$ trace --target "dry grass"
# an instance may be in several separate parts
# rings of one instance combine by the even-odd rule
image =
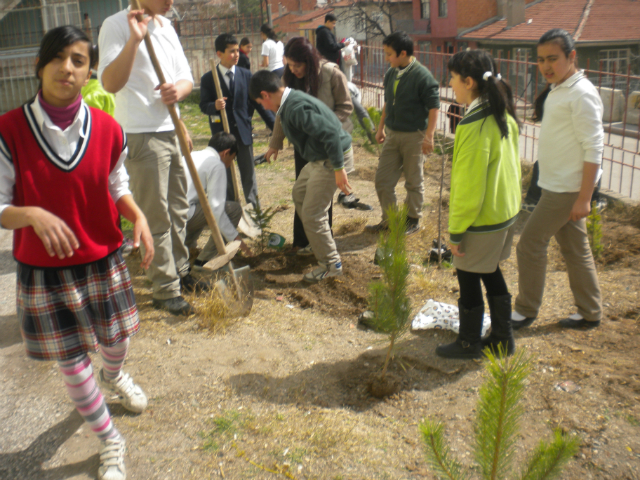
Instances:
[[[225,333],[228,328],[233,323],[231,318],[229,317],[230,309],[226,302],[220,295],[217,289],[214,288],[206,294],[202,294],[198,296],[194,296],[190,299],[190,303],[195,307],[199,325],[215,333]]]

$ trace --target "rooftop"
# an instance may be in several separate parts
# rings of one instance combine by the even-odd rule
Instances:
[[[541,0],[525,6],[525,22],[508,28],[506,18],[496,19],[463,33],[460,37],[466,40],[474,39],[481,40],[505,40],[536,41],[547,31],[553,28],[561,28],[567,30],[579,43],[640,40],[640,1],[636,0]]]

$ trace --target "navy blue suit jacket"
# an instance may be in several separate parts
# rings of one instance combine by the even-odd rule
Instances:
[[[274,116],[268,114],[264,108],[249,98],[248,90],[251,77],[251,72],[245,69],[236,67],[234,79],[235,89],[232,102],[227,101],[225,109],[230,121],[231,132],[240,134],[239,140],[246,146],[252,145],[252,136],[251,117],[249,112],[253,113],[251,107],[258,111],[269,129],[273,130],[274,122]],[[212,122],[212,117],[220,114],[215,107],[217,96],[211,70],[201,77],[200,108],[203,113],[209,116],[209,122],[212,135],[224,130],[222,122]],[[224,97],[230,98],[231,94],[220,71],[216,68]]]

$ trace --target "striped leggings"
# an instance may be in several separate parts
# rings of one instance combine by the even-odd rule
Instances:
[[[111,421],[111,417],[103,396],[94,378],[91,361],[87,353],[72,359],[59,362],[59,366],[65,382],[69,395],[78,411],[101,441],[119,436],[118,432]],[[101,346],[100,350],[103,361],[103,374],[106,380],[114,380],[119,376],[128,350],[129,342],[128,338],[112,347]]]

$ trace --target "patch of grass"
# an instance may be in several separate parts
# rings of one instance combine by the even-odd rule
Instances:
[[[287,457],[289,459],[291,463],[295,463],[297,464],[302,463],[302,462],[304,458],[308,453],[307,449],[305,448],[297,447],[289,450]]]
[[[121,227],[123,232],[129,231],[133,231],[134,227],[134,226],[130,221],[125,218],[121,216]]]
[[[221,415],[214,417],[212,421],[214,428],[207,432],[200,432],[199,435],[204,441],[202,446],[202,450],[211,452],[215,452],[219,450],[224,442],[234,439],[247,427],[250,421],[251,417],[236,410],[227,410]]]
[[[419,271],[411,276],[409,291],[412,294],[418,294],[427,298],[436,298],[438,293],[442,289],[441,280],[436,278],[437,269],[427,268],[423,271]]]

